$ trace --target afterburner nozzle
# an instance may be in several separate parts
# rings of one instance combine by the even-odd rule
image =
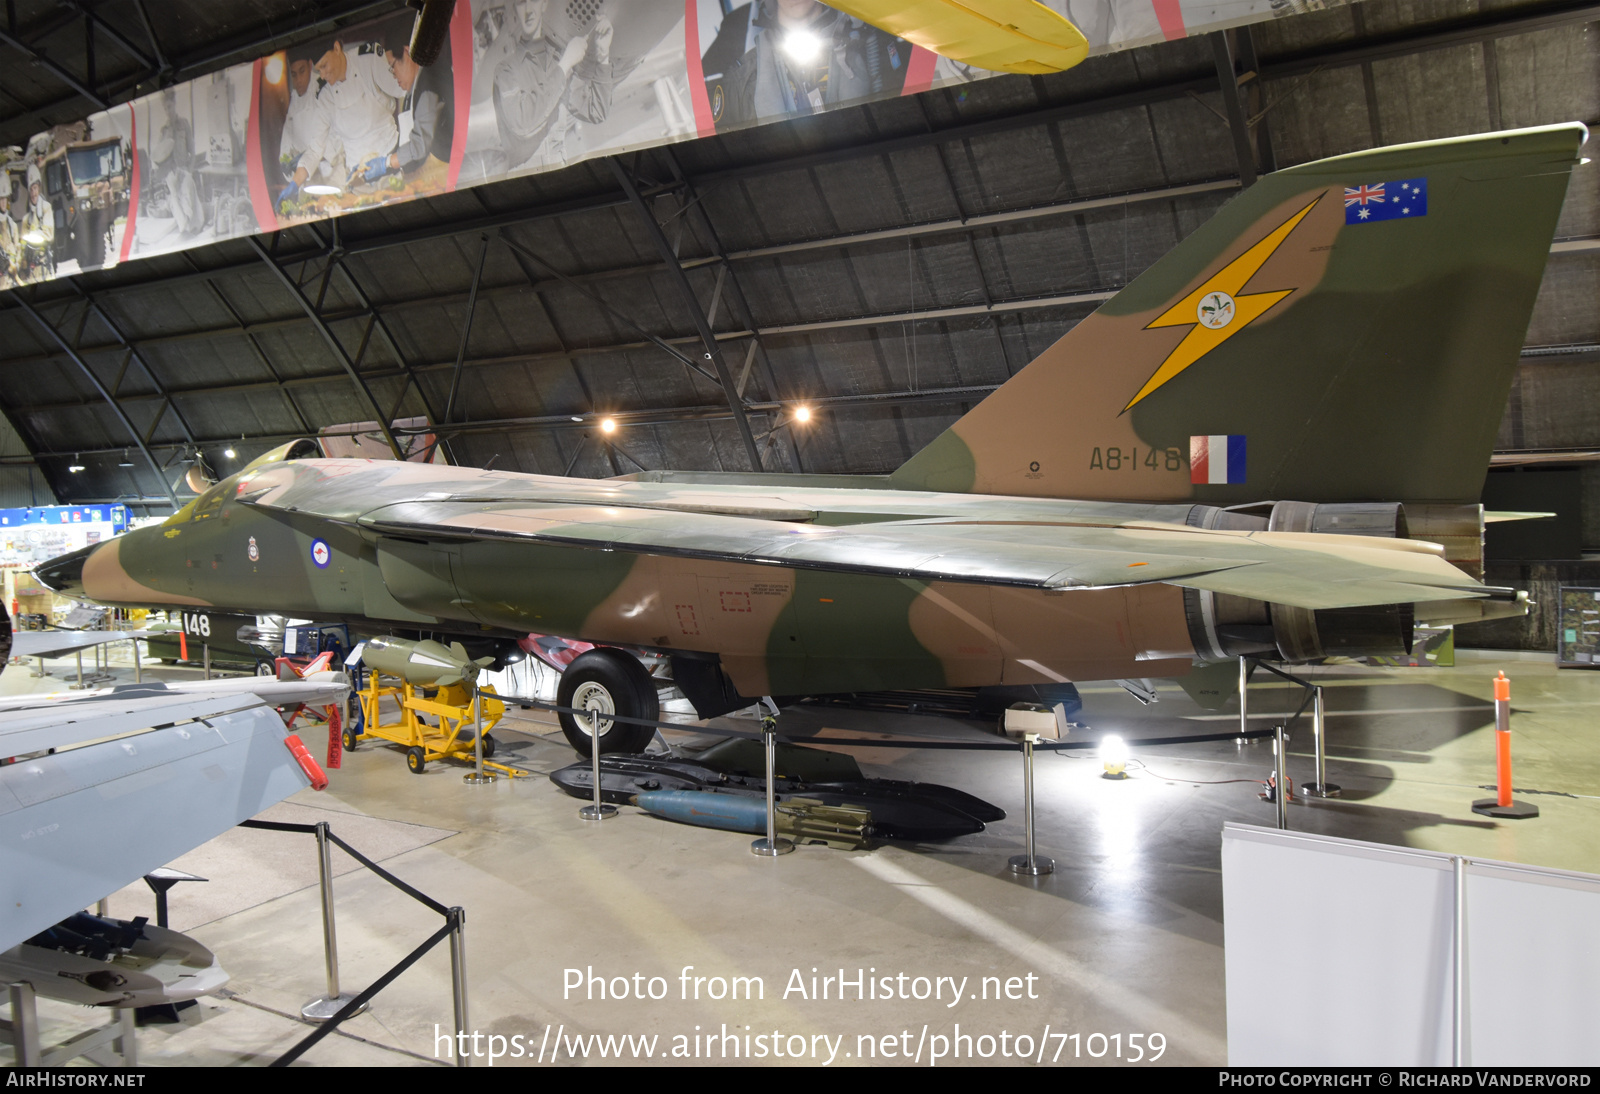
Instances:
[[[474,683],[481,670],[493,662],[493,657],[469,658],[465,649],[458,641],[447,647],[439,642],[428,640],[413,641],[390,636],[383,636],[367,640],[362,648],[361,661],[368,668],[418,686],[443,687],[465,682]]]

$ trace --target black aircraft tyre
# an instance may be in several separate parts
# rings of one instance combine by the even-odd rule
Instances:
[[[557,698],[557,705],[652,720],[660,718],[659,702],[654,682],[639,660],[619,650],[600,648],[583,653],[571,663],[562,675]],[[601,754],[642,752],[654,737],[654,727],[611,721],[603,725],[599,737]],[[562,713],[558,715],[564,735],[576,751],[586,757],[591,755],[591,731],[570,714]]]

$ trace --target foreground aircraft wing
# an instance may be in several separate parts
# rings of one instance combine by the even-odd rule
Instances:
[[[15,631],[12,636],[11,657],[58,657],[109,643],[146,637],[149,631],[93,631],[49,630],[45,631]]]
[[[286,744],[289,734],[274,706],[290,702],[341,703],[349,688],[340,673],[319,682],[296,681],[293,693],[273,694],[275,681],[249,678],[182,690],[135,686],[86,697],[22,697],[0,710],[0,756],[32,756],[0,768],[0,952],[10,948],[312,783],[311,777]]]
[[[828,526],[690,512],[616,506],[542,505],[491,508],[455,500],[393,504],[367,513],[357,523],[376,533],[435,540],[507,540],[833,571],[1045,589],[1103,587],[1163,582],[1313,609],[1494,595],[1495,591],[1476,582],[1445,560],[1442,549],[1424,542],[1341,535],[1215,530],[1152,522],[1103,524],[1044,521],[923,520]]]

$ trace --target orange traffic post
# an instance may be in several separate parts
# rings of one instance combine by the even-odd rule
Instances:
[[[1497,797],[1474,800],[1471,810],[1482,815],[1512,819],[1523,819],[1540,815],[1538,808],[1530,804],[1514,801],[1512,795],[1512,776],[1510,714],[1510,682],[1502,670],[1493,680],[1496,724],[1497,768]]]

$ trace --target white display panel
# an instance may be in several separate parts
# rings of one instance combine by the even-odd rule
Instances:
[[[1230,1065],[1241,1066],[1316,1065],[1366,1066],[1450,1065],[1455,1037],[1455,858],[1450,855],[1231,824],[1224,826],[1222,853]],[[1463,1063],[1484,1065],[1571,1065],[1600,1063],[1600,947],[1594,939],[1600,919],[1600,877],[1495,862],[1466,860]]]

